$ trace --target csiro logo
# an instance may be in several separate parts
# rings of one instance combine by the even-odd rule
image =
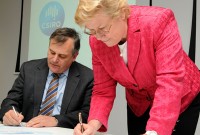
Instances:
[[[54,2],[50,2],[45,5],[42,10],[40,14],[39,23],[40,28],[43,33],[48,36],[50,36],[54,30],[58,28],[63,26],[63,24],[65,17],[64,10],[61,4],[57,2],[53,1]]]

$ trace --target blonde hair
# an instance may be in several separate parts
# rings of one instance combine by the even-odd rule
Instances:
[[[126,17],[128,17],[130,13],[130,10],[128,5],[127,0],[79,0],[79,3],[77,9],[76,8],[75,18],[74,18],[76,23],[80,26],[82,27],[83,26],[85,22],[89,21],[97,12],[102,11],[103,11],[110,16],[114,18],[116,18],[120,16],[121,10],[123,8],[125,9]]]

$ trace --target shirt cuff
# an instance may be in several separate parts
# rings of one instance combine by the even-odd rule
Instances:
[[[146,131],[146,133],[144,134],[149,135],[158,135],[156,131]]]

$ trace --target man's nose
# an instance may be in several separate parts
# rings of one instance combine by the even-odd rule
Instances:
[[[53,60],[53,62],[57,62],[58,60],[58,55],[54,55]]]

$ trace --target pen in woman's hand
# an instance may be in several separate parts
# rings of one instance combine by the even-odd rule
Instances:
[[[82,120],[82,115],[83,114],[79,113],[79,122],[81,126],[81,133],[85,132],[84,131]]]

